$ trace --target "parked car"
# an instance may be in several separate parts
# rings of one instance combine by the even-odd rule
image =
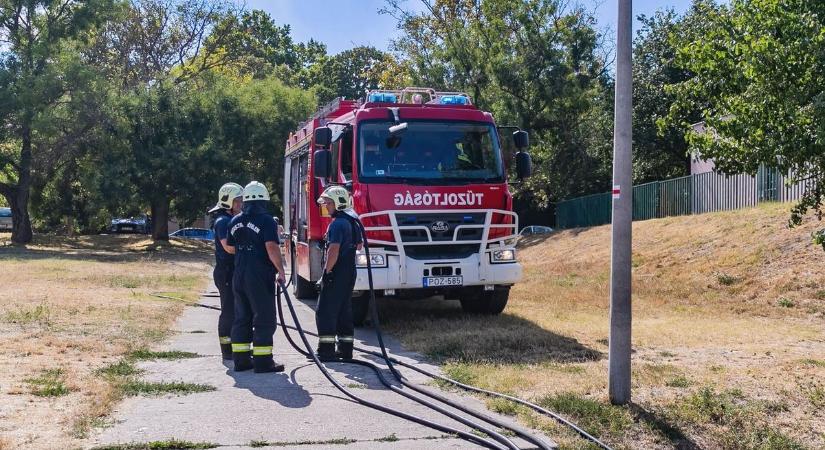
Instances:
[[[0,230],[12,230],[13,225],[12,224],[12,213],[10,208],[6,207],[0,207]]]
[[[124,218],[114,218],[111,222],[109,231],[113,233],[136,233],[147,234],[151,232],[151,226],[152,228],[151,220],[148,216],[144,215],[143,216]]]
[[[535,225],[527,226],[522,229],[519,234],[521,236],[540,235],[549,234],[555,231],[551,227]]]
[[[170,234],[170,238],[194,239],[199,240],[210,241],[214,240],[214,234],[212,230],[200,228],[184,228],[176,231]]]

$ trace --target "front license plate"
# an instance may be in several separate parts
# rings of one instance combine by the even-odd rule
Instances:
[[[445,277],[423,277],[423,286],[426,287],[459,286],[463,284],[463,276],[449,276]]]

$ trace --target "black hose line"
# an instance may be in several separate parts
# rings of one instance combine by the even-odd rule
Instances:
[[[463,439],[486,448],[496,449],[498,450],[507,448],[470,433],[439,424],[423,418],[387,407],[367,400],[354,394],[335,380],[314,352],[299,321],[291,299],[283,284],[279,282],[279,288],[276,293],[279,300],[282,292],[285,298],[296,329],[306,349],[302,349],[287,335],[288,341],[302,354],[312,359],[327,379],[342,393],[356,402],[369,407],[437,430],[446,433],[458,436]],[[286,326],[283,320],[283,314],[281,314],[281,321],[286,335]],[[408,398],[415,399],[414,395]],[[473,424],[469,426],[476,428]],[[404,392],[405,396],[410,395]],[[375,366],[376,370],[380,372]]]
[[[371,317],[381,351],[381,356],[396,379],[404,386],[418,393],[428,396],[451,406],[475,417],[505,429],[509,429],[527,441],[537,445],[539,449],[548,450],[552,448],[543,441],[524,429],[504,422],[500,420],[469,408],[437,393],[426,390],[408,381],[395,367],[386,349],[383,339],[383,333],[379,319],[372,275],[371,259],[369,251],[369,243],[366,232],[360,220],[353,218],[352,222],[356,223],[359,233],[361,234],[367,262],[367,271],[370,296],[369,300]]]
[[[370,296],[370,308],[371,316],[381,350],[380,356],[375,352],[366,352],[375,356],[379,356],[386,360],[388,367],[395,377],[406,386],[418,391],[414,385],[408,385],[398,371],[394,368],[393,363],[398,363],[430,377],[448,382],[463,389],[507,399],[528,407],[536,411],[549,416],[564,425],[572,429],[582,437],[607,450],[612,450],[608,446],[579,427],[559,415],[540,406],[512,396],[467,385],[443,376],[429,373],[419,368],[400,362],[389,357],[384,344],[377,308],[377,304],[375,296],[368,240],[364,226],[357,218],[352,221],[357,224],[362,237],[367,263],[367,271]],[[522,437],[544,448],[544,444],[536,442],[522,435]]]

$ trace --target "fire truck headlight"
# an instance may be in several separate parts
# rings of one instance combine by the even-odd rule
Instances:
[[[492,252],[492,263],[500,263],[511,262],[515,261],[515,251],[512,249],[505,249],[501,250],[496,250]]]
[[[371,267],[376,268],[386,267],[387,263],[385,255],[381,254],[371,254],[370,259]],[[358,253],[356,256],[356,263],[357,267],[367,268],[367,256],[363,253]]]

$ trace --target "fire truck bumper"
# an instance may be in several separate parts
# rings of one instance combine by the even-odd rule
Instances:
[[[516,261],[505,263],[490,263],[488,255],[484,256],[485,260],[481,262],[478,254],[467,258],[446,260],[418,260],[407,257],[403,258],[397,255],[386,255],[387,261],[386,267],[372,268],[374,290],[397,290],[429,288],[435,289],[453,289],[465,286],[503,286],[515,284],[522,278],[522,265]],[[358,267],[354,291],[369,291],[368,275],[366,267]]]

